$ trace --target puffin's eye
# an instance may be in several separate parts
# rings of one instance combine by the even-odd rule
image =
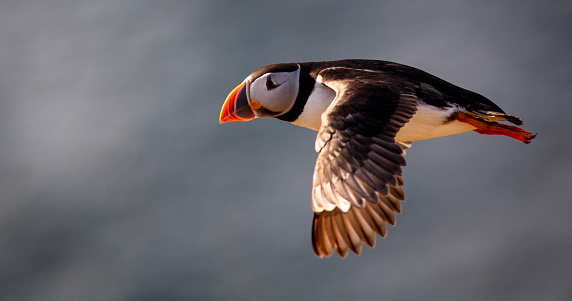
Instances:
[[[266,81],[266,86],[267,90],[271,90],[279,86],[275,84],[271,79],[270,75],[268,75]]]

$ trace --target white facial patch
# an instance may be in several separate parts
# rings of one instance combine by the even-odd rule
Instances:
[[[299,91],[299,83],[300,67],[296,71],[290,72],[267,73],[259,77],[250,84],[250,101],[255,100],[265,109],[273,112],[279,115],[289,111],[293,106]]]

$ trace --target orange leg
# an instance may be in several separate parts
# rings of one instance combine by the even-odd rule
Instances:
[[[455,120],[469,124],[477,128],[474,131],[480,134],[493,135],[502,135],[507,136],[526,143],[531,143],[529,142],[537,136],[532,134],[524,130],[517,127],[501,124],[494,122],[490,122],[473,117],[463,112],[459,112]]]

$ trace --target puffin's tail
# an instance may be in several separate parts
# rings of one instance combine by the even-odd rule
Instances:
[[[499,112],[475,110],[469,110],[465,111],[459,111],[456,118],[457,121],[464,122],[476,127],[474,131],[480,134],[493,135],[504,135],[529,144],[536,136],[536,134],[532,134],[518,127],[497,123],[500,121],[507,121],[516,125],[519,126],[523,124],[522,120],[518,117]]]
[[[467,109],[466,113],[476,118],[479,118],[490,122],[507,121],[516,125],[521,126],[524,122],[518,117],[507,114],[503,112],[489,111],[474,109]]]

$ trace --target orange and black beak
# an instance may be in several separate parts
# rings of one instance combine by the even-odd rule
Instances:
[[[229,94],[224,103],[221,110],[220,117],[220,123],[235,121],[248,121],[254,119],[255,115],[249,104],[247,93],[247,89],[249,88],[249,83],[247,79],[239,85]]]

